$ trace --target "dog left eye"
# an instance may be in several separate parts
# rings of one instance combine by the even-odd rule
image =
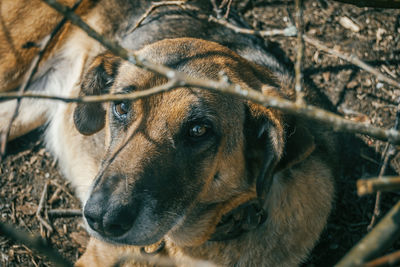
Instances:
[[[196,138],[197,137],[201,137],[207,134],[210,128],[208,125],[202,124],[204,125],[193,125],[189,130],[189,136],[192,137]]]
[[[117,118],[122,119],[126,119],[127,115],[129,111],[129,108],[127,103],[123,102],[118,102],[113,105],[113,111]]]

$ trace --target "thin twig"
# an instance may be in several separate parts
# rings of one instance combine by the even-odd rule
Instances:
[[[335,56],[349,62],[370,73],[376,76],[378,79],[398,88],[400,88],[400,82],[394,79],[393,79],[382,73],[380,71],[361,60],[359,58],[354,55],[350,55],[340,52],[336,49],[332,49],[327,46],[323,44],[317,40],[307,36],[308,35],[303,35],[304,41],[314,46],[318,49],[325,52]]]
[[[377,219],[380,215],[381,211],[380,210],[381,190],[376,193],[375,203],[372,217],[370,223],[367,228],[368,231],[371,231],[375,224]],[[378,180],[381,179],[384,174],[386,170],[387,165],[389,161],[389,153],[388,153],[390,145],[391,144],[387,143],[386,144],[384,151],[384,159],[379,172],[378,176]]]
[[[357,181],[357,192],[359,196],[364,196],[364,195],[376,193],[378,191],[396,191],[400,190],[400,177],[398,176],[386,176],[379,178],[361,179]]]
[[[39,203],[36,213],[36,216],[42,225],[51,233],[53,232],[53,228],[51,226],[42,216],[42,211],[45,210],[45,206],[47,195],[48,187],[49,183],[47,182],[46,182],[43,189],[41,197]]]
[[[67,260],[55,250],[51,247],[41,238],[37,236],[34,236],[23,230],[15,228],[15,227],[2,222],[0,222],[0,234],[15,241],[23,244],[29,248],[34,250],[46,257],[57,266],[62,267],[72,267],[72,263]]]
[[[224,0],[221,4],[220,8],[221,8],[226,5],[227,7],[226,6],[226,11],[224,17],[224,19],[228,19],[230,13],[232,2],[233,4],[233,0]]]
[[[54,217],[77,217],[82,216],[82,211],[79,209],[50,209],[52,210],[48,210],[48,215]]]
[[[221,14],[221,10],[217,5],[215,0],[210,0],[211,3],[213,7],[213,11],[214,11],[218,19],[220,19],[222,17]]]
[[[360,241],[341,259],[339,263],[337,263],[336,267],[347,267],[360,266],[366,262],[370,259],[375,257],[394,242],[400,234],[400,224],[398,223],[398,219],[400,215],[400,202],[398,202],[388,213],[376,226],[373,230],[369,233]]]
[[[43,39],[38,46],[39,47],[39,51],[32,61],[28,70],[25,75],[21,85],[18,91],[19,95],[23,94],[30,84],[33,78],[37,71],[40,62],[45,53],[54,37],[55,37],[67,21],[64,17],[56,26],[51,33],[44,38]],[[0,132],[0,163],[6,152],[6,146],[13,122],[17,118],[19,109],[21,104],[21,99],[18,97],[17,102],[12,115],[6,128],[4,132]],[[74,10],[78,7],[82,0],[78,0],[71,9]]]
[[[129,30],[128,33],[131,33],[137,29],[141,24],[153,11],[159,7],[164,6],[173,5],[178,6],[182,8],[184,8],[184,6],[183,6],[186,2],[188,0],[184,0],[182,1],[169,1],[153,2],[149,8],[146,11],[138,20],[132,29]]]
[[[50,183],[53,185],[57,187],[57,189],[59,189],[63,191],[65,193],[71,198],[74,198],[74,196],[70,193],[68,189],[65,185],[61,185],[54,180],[50,180]],[[64,183],[67,185],[68,183],[69,182]]]
[[[226,27],[232,30],[236,33],[255,35],[263,37],[282,36],[288,36],[286,37],[295,36],[297,35],[296,27],[292,25],[284,29],[260,30],[249,29],[245,28],[241,28],[235,25],[234,25],[223,19],[219,19],[212,16],[210,16],[209,19],[211,21],[217,23]]]
[[[48,201],[49,205],[52,205],[55,201],[59,199],[60,195],[60,194],[62,190],[61,188],[57,188],[56,190],[49,199]]]
[[[400,262],[400,251],[396,251],[396,252],[391,253],[382,257],[370,261],[363,265],[363,267],[371,267],[390,266],[398,266],[398,265]]]
[[[303,20],[302,22],[303,15],[303,0],[295,0],[295,6],[296,10],[295,17],[295,22],[297,30],[297,50],[295,66],[295,81],[296,103],[299,104],[304,104],[304,93],[302,89],[302,64],[304,52],[303,28]]]

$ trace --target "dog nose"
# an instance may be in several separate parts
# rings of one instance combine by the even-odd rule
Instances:
[[[87,202],[84,209],[84,215],[88,224],[94,230],[100,234],[104,236],[111,237],[117,237],[122,235],[128,231],[132,227],[135,217],[135,209],[130,205],[124,205],[119,203],[115,198],[107,200],[101,192],[93,192],[91,196]]]

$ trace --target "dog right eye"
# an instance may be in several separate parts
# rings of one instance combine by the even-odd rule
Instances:
[[[189,130],[189,136],[195,138],[204,136],[208,131],[209,130],[209,126],[207,125],[193,125]]]
[[[128,111],[129,113],[129,108],[127,103],[123,102],[118,102],[113,105],[113,111],[116,117],[121,120],[125,120],[127,117]]]

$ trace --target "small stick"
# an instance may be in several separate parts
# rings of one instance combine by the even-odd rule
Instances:
[[[378,191],[395,191],[400,190],[400,177],[398,176],[387,176],[385,177],[377,178],[365,179],[361,179],[357,181],[357,192],[359,196],[364,196],[364,195],[376,193]]]
[[[303,15],[302,4],[303,6],[303,1],[301,0],[295,0],[295,5],[296,11],[295,18],[295,22],[297,30],[297,50],[295,66],[295,81],[296,103],[299,104],[303,104],[304,102],[304,93],[302,89],[302,63],[304,55],[304,51],[303,28],[303,23],[302,19]]]
[[[394,242],[400,234],[400,226],[398,222],[398,219],[400,215],[400,200],[386,215],[375,227],[370,233],[369,233],[352,248],[335,266],[338,267],[347,267],[360,266],[364,263],[370,259],[375,257]]]
[[[226,12],[224,16],[224,19],[228,19],[230,13],[231,7],[233,0],[224,0],[222,4],[220,5],[223,6],[221,5],[225,6],[227,4]]]
[[[221,17],[221,10],[217,5],[215,0],[210,0],[210,3],[211,1],[213,7],[213,11],[214,11],[218,19],[222,18]]]
[[[58,217],[69,217],[82,216],[82,211],[79,209],[52,209],[47,212],[49,216]]]
[[[217,23],[226,27],[232,30],[237,33],[253,35],[257,35],[262,37],[283,36],[296,36],[297,32],[295,26],[290,26],[284,29],[260,30],[262,31],[252,29],[242,28],[239,27],[234,25],[223,19],[219,19],[212,16],[210,16],[209,19],[211,21]]]
[[[335,49],[332,49],[323,44],[315,39],[312,38],[307,36],[308,35],[303,35],[304,41],[314,46],[318,49],[325,52],[335,56],[349,62],[370,73],[374,75],[380,80],[385,82],[395,87],[400,88],[400,82],[396,80],[389,77],[370,65],[361,60],[357,57],[354,55],[350,55],[342,53]]]
[[[61,188],[57,188],[55,192],[52,195],[48,201],[48,205],[49,203],[50,205],[58,199],[60,194],[62,190]]]
[[[47,182],[46,182],[43,189],[41,197],[39,203],[36,213],[36,216],[42,225],[51,233],[53,232],[53,229],[49,223],[43,218],[41,214],[42,210],[45,210],[45,204],[47,196],[48,187],[49,183]]]
[[[71,198],[75,198],[69,191],[65,185],[61,185],[55,181],[54,180],[50,180],[50,183],[57,187],[57,188],[61,190],[65,193]],[[68,183],[69,182],[64,183],[67,185]]]
[[[368,262],[363,265],[363,267],[370,267],[389,266],[398,266],[398,265],[400,262],[400,251],[395,251],[397,252],[394,252],[384,256]]]

